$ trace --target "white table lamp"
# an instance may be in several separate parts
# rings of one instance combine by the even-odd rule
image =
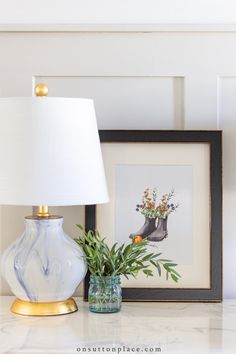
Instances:
[[[87,270],[82,251],[79,247],[62,229],[63,217],[49,214],[48,206],[82,205],[108,202],[108,197],[93,101],[89,99],[45,97],[47,93],[47,86],[41,84],[36,87],[36,93],[38,97],[22,98],[0,98],[0,205],[24,205],[39,206],[37,215],[30,216],[25,218],[26,228],[22,236],[15,241],[4,253],[1,260],[1,271],[17,298],[12,307],[12,312],[28,315],[53,315],[74,312],[77,308],[75,302],[71,297],[75,289],[83,279]]]

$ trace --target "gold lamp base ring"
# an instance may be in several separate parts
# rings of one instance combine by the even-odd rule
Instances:
[[[16,299],[12,305],[11,310],[14,313],[22,315],[31,316],[50,316],[61,315],[70,313],[74,312],[78,310],[78,308],[74,300],[75,299],[70,298],[68,299],[63,301],[55,302],[31,302],[25,301],[18,299]]]

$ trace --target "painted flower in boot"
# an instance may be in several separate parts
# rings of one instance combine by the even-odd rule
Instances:
[[[151,190],[148,188],[146,188],[143,193],[142,202],[141,204],[137,204],[136,206],[136,210],[148,218],[165,218],[167,217],[174,211],[178,208],[179,204],[176,204],[170,203],[170,201],[174,195],[174,190],[173,190],[169,193],[163,195],[160,199],[159,203],[157,205],[157,190],[158,189],[154,188]]]
[[[157,193],[156,188],[152,188],[151,192],[149,188],[146,188],[143,193],[142,202],[141,204],[137,204],[136,207],[136,211],[138,211],[146,217],[153,219],[156,218],[156,214],[155,210],[156,206],[156,201]]]
[[[160,202],[156,208],[156,215],[158,218],[162,218],[164,219],[166,218],[179,207],[179,203],[175,204],[171,203],[170,205],[170,201],[174,195],[174,191],[173,189],[170,193],[163,195],[160,201]]]

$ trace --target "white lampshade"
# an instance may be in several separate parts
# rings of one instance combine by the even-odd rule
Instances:
[[[94,204],[107,202],[108,198],[102,158],[93,101],[89,99],[73,98],[32,97],[28,98],[0,98],[0,205],[46,205],[53,206]]]

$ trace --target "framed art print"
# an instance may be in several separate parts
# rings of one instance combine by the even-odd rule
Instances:
[[[120,245],[130,243],[136,237],[147,238],[149,242],[148,251],[156,253],[162,253],[162,258],[169,259],[178,264],[176,270],[182,275],[177,283],[170,279],[166,279],[164,269],[160,278],[154,270],[155,276],[147,277],[142,274],[128,280],[122,277],[122,296],[124,301],[222,301],[222,168],[221,131],[115,131],[101,130],[100,137],[103,157],[110,199],[109,203],[95,206],[86,206],[86,229],[98,229],[110,245],[116,242]],[[84,299],[88,298],[88,284],[89,274],[85,281]],[[96,170],[93,177],[96,178]]]

